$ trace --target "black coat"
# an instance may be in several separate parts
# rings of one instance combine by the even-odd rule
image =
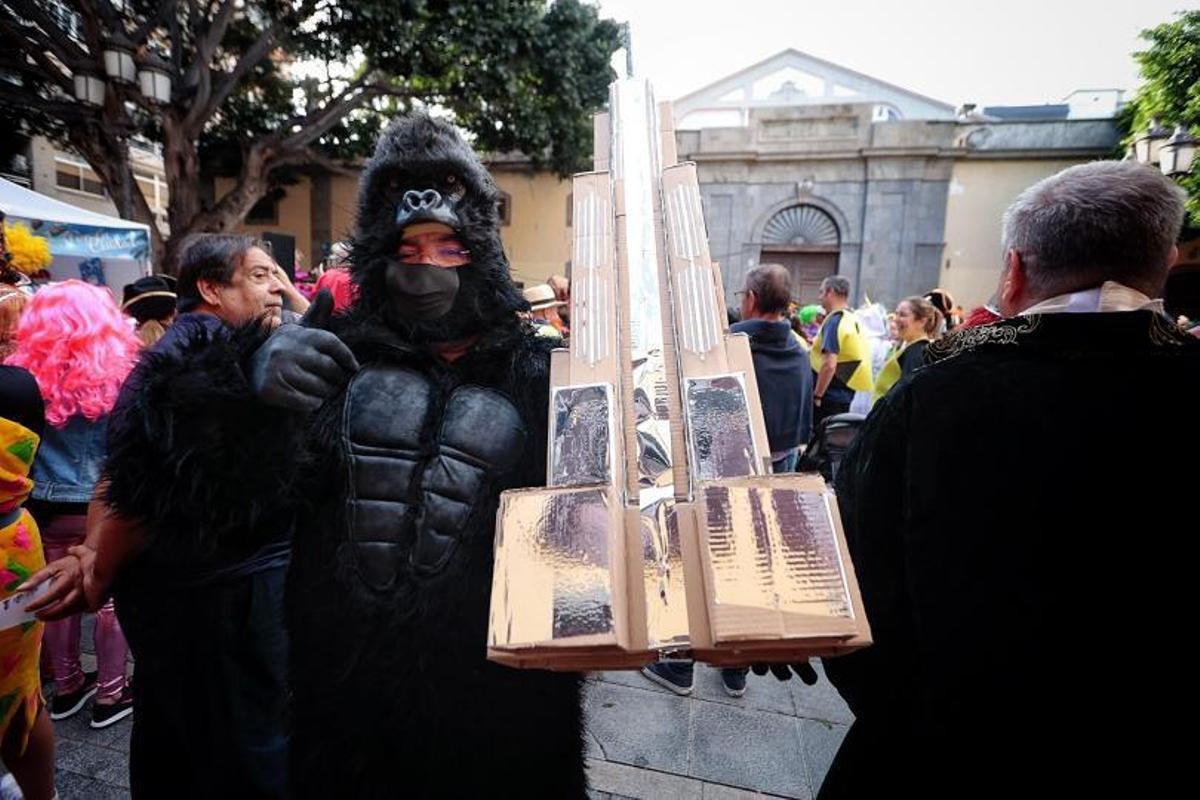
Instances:
[[[812,373],[808,355],[793,335],[787,321],[771,322],[755,319],[733,324],[730,331],[749,334],[756,379],[770,448],[773,453],[795,448],[809,440],[812,423]]]
[[[288,586],[288,625],[292,658],[292,793],[297,797],[441,797],[582,797],[585,793],[579,675],[514,669],[486,661],[486,637],[491,594],[495,517],[501,490],[545,484],[549,343],[526,328],[502,329],[451,365],[397,339],[388,327],[365,327],[342,332],[366,371],[400,366],[429,383],[433,418],[445,420],[447,399],[466,386],[501,394],[518,412],[526,434],[517,452],[505,456],[509,467],[466,500],[474,505],[460,528],[440,531],[458,541],[447,565],[431,573],[414,563],[422,536],[429,531],[431,503],[460,502],[430,485],[443,470],[435,463],[447,433],[439,421],[426,426],[414,457],[416,476],[408,490],[409,516],[398,506],[384,518],[387,530],[397,534],[399,557],[394,583],[383,589],[371,586],[373,579],[355,549],[365,524],[364,510],[349,511],[348,497],[367,493],[360,466],[352,466],[344,441],[356,413],[343,397],[328,403],[316,419],[309,441],[315,473],[306,482],[310,512],[298,525]],[[499,435],[500,420],[478,426],[446,468],[451,496],[465,484],[460,472]],[[407,397],[396,396],[388,404],[397,408]]]
[[[875,642],[868,650],[827,662],[827,673],[858,717],[822,788],[822,797],[1047,795],[1069,786],[1071,796],[1157,796],[1187,762],[1176,719],[1194,709],[1190,661],[1180,657],[1192,626],[1195,516],[1192,498],[1179,487],[1194,480],[1200,433],[1192,406],[1200,395],[1200,344],[1151,311],[1040,315],[962,331],[928,346],[930,364],[897,384],[875,408],[840,470],[837,487],[846,533]]]

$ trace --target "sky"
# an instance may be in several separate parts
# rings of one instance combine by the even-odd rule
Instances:
[[[923,0],[841,0],[599,0],[603,16],[631,22],[635,73],[651,80],[659,97],[675,99],[790,47],[956,106],[964,103],[1021,105],[1058,102],[1073,90],[1111,88],[1134,90],[1140,81],[1131,53],[1143,47],[1138,33],[1172,18],[1173,12],[1196,6],[1200,0],[1015,0]]]

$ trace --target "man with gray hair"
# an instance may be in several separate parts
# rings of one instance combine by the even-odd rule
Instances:
[[[1200,342],[1185,335],[1162,313],[1158,296],[1174,259],[1183,216],[1184,193],[1157,171],[1133,163],[1099,162],[1069,168],[1025,190],[1003,216],[1004,267],[997,296],[1006,320],[960,331],[929,345],[926,367],[904,378],[878,403],[840,469],[836,492],[875,644],[864,651],[826,662],[826,671],[857,717],[821,789],[821,798],[896,796],[1161,796],[1180,781],[1185,739],[1174,732],[1190,684],[1190,662],[1171,651],[1192,626],[1195,521],[1191,498],[1172,489],[1172,476],[1193,475],[1200,435],[1190,402],[1200,395]]]

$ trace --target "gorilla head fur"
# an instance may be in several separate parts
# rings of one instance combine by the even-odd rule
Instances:
[[[352,273],[361,293],[356,314],[380,319],[404,339],[413,343],[455,341],[490,330],[519,328],[518,312],[529,308],[512,281],[500,239],[497,210],[498,190],[476,155],[450,124],[418,112],[394,120],[380,136],[374,155],[365,166],[359,189],[357,225],[351,252]],[[417,319],[397,297],[396,278],[406,266],[399,254],[405,227],[423,219],[449,225],[467,252],[468,263],[455,268],[459,285],[449,310],[434,318]]]

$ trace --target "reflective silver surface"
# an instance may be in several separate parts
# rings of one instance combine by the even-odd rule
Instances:
[[[760,461],[756,456],[747,405],[744,377],[740,374],[728,374],[703,378],[690,378],[685,381],[686,389],[685,397],[690,465],[694,478],[701,480],[750,476],[758,473]]]
[[[647,627],[649,646],[654,649],[684,648],[690,643],[682,555],[677,519],[677,505],[669,487],[665,490],[644,491],[643,495],[659,496],[642,504],[640,511],[644,587],[647,610]]]
[[[664,193],[668,238],[672,254],[677,260],[673,267],[676,294],[677,328],[681,348],[703,359],[718,343],[720,331],[723,327],[719,318],[711,269],[707,259],[707,243],[698,185],[691,182],[678,184]]]
[[[552,412],[550,435],[550,486],[579,486],[593,484],[607,484],[611,481],[614,446],[613,436],[612,388],[605,383],[556,388],[552,390],[551,403]]]
[[[557,491],[535,490],[503,493],[499,512],[502,535],[497,544],[489,637],[491,646],[505,647],[526,645],[578,636],[615,633],[610,563],[611,539],[615,532],[611,490],[604,488]]]
[[[631,333],[630,344],[635,361],[662,349],[663,329],[657,231],[654,222],[654,199],[660,183],[658,123],[653,94],[646,81],[629,79],[614,82],[611,92],[614,191],[619,192],[623,215],[624,235],[620,242],[628,269]]]
[[[776,609],[787,612],[846,619],[853,619],[852,605],[826,493],[771,487],[767,483],[704,487],[702,512],[706,518],[707,538],[703,543],[712,569],[712,591],[713,603]]]
[[[611,301],[612,288],[603,271],[613,260],[612,213],[610,196],[598,190],[595,179],[589,176],[575,182],[573,220],[575,237],[572,267],[571,316],[572,326],[571,347],[577,356],[593,366],[609,356],[609,333],[615,322],[616,309]],[[601,183],[607,188],[607,180]]]

